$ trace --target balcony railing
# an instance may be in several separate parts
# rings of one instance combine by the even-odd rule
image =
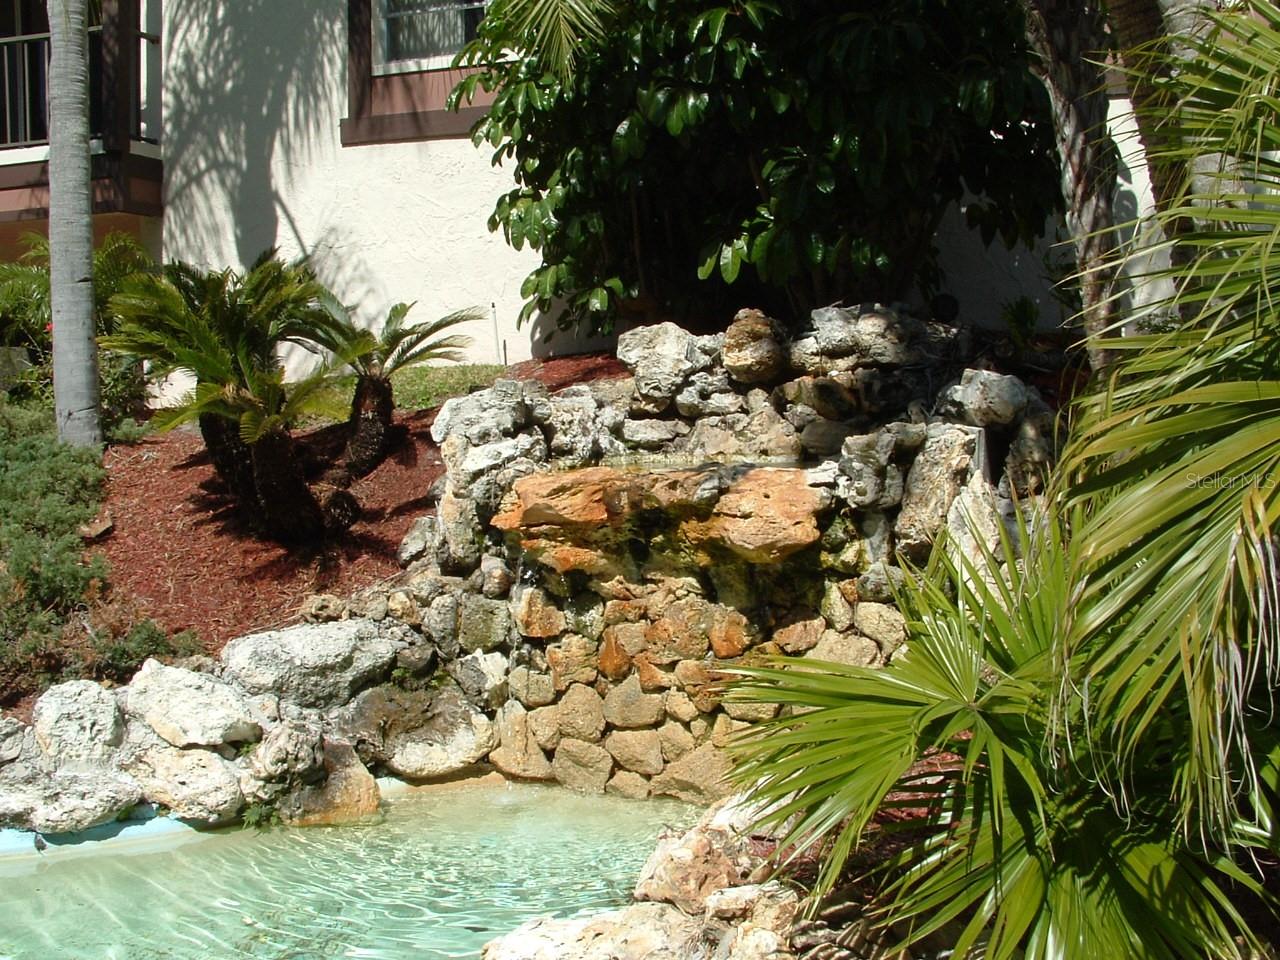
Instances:
[[[36,33],[0,39],[0,74],[3,78],[0,127],[0,149],[40,145],[48,142],[47,92],[50,37],[48,33]],[[103,39],[101,26],[89,27],[90,137],[100,138],[103,134],[106,114],[103,84]]]

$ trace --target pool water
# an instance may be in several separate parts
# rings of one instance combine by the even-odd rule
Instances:
[[[0,959],[61,960],[65,958],[129,958],[135,960],[250,958],[475,958],[485,942],[542,913],[563,916],[622,904],[628,899],[637,874],[664,826],[687,827],[699,812],[681,803],[578,796],[553,787],[484,783],[413,794],[391,801],[385,821],[374,825],[330,828],[221,831],[173,849],[131,855],[109,853],[72,859],[38,858],[23,871],[0,874]]]

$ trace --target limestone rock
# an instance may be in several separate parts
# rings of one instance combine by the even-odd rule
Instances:
[[[666,322],[655,325],[640,327],[623,333],[618,338],[615,356],[633,372],[636,392],[642,397],[660,401],[668,401],[674,397],[687,377],[693,373],[710,365],[712,358],[700,349],[697,339],[674,323]]]
[[[696,745],[691,733],[681,723],[669,720],[660,727],[657,732],[663,759],[669,762],[676,760],[692,751]]]
[[[51,770],[18,759],[0,768],[0,825],[51,834],[81,831],[101,823],[110,822],[143,800],[142,792],[136,780],[116,770],[90,764]]]
[[[649,784],[647,778],[628,770],[619,770],[608,782],[605,789],[607,793],[623,797],[627,799],[642,800],[649,796]]]
[[[424,618],[423,626],[428,634],[435,641],[445,659],[451,659],[457,656],[460,650],[460,605],[456,597],[448,593],[443,593],[431,599]],[[471,642],[479,642],[478,638],[491,637],[496,630],[491,623],[482,623],[480,615],[483,610],[500,619],[504,613],[490,607],[474,605],[472,628],[476,631]]]
[[[907,575],[898,567],[883,561],[876,561],[857,579],[858,598],[883,603],[892,602],[894,598],[894,591],[901,588]]]
[[[618,730],[611,733],[605,738],[605,747],[620,767],[641,774],[650,776],[660,773],[664,765],[661,742],[657,730]]]
[[[487,943],[482,952],[482,960],[693,960],[703,954],[699,947],[701,921],[665,904],[639,903],[617,910],[590,916],[563,919],[539,918],[526,922],[511,933]]]
[[[547,780],[553,777],[551,764],[539,746],[536,737],[530,727],[528,714],[518,702],[508,702],[499,713],[496,726],[499,746],[490,752],[489,760],[503,775],[529,780]]]
[[[256,741],[262,732],[248,703],[234,687],[207,675],[164,665],[153,659],[148,659],[126,689],[125,709],[129,716],[142,720],[162,738],[175,747],[202,746],[217,746],[227,743]]]
[[[744,881],[757,863],[743,853],[747,845],[746,838],[724,831],[709,829],[705,818],[685,833],[661,838],[640,873],[634,892],[636,900],[669,903],[690,914],[701,915],[705,910],[707,899],[717,891],[733,886]]]
[[[651,788],[654,794],[672,796],[690,803],[706,803],[728,795],[731,789],[727,777],[732,767],[731,761],[725,752],[710,744],[703,745],[668,765],[665,770],[651,781]]]
[[[978,446],[979,430],[972,427],[942,423],[929,425],[928,437],[912,465],[906,479],[906,487],[901,508],[894,530],[899,549],[910,558],[919,562],[926,560],[931,545],[945,523],[952,503],[968,479]]]
[[[772,639],[787,653],[802,653],[814,647],[818,642],[826,628],[826,621],[820,616],[807,616],[801,615],[775,629]]]
[[[510,600],[511,615],[517,629],[523,637],[542,639],[556,637],[564,631],[566,626],[564,614],[543,589],[536,587],[526,586],[515,589]]]
[[[42,751],[56,764],[93,764],[109,760],[123,741],[124,727],[115,696],[95,682],[87,680],[76,680],[55,685],[46,690],[36,702],[33,713],[33,731]]]
[[[349,743],[337,740],[325,739],[323,749],[324,780],[322,784],[305,786],[280,806],[284,821],[295,826],[339,825],[371,821],[380,816],[381,798],[376,780],[364,766]]]
[[[317,725],[297,720],[287,720],[268,730],[250,756],[249,772],[259,781],[281,783],[316,782],[322,775],[325,764],[322,732]]]
[[[609,753],[600,746],[571,738],[562,738],[557,746],[552,763],[553,772],[556,780],[568,789],[583,793],[602,793],[610,777],[613,761]]]
[[[890,506],[895,503],[894,494],[900,499],[902,494],[900,479],[896,490],[888,483],[887,474],[895,448],[894,436],[885,430],[874,433],[850,437],[843,443],[839,464],[841,472],[851,480],[844,496],[853,507],[862,508]]]
[[[545,427],[549,440],[549,452],[552,457],[576,466],[585,465],[601,452],[600,442],[607,429],[600,422],[597,400],[589,385],[578,384],[561,390],[550,397],[550,411]]]
[[[508,661],[503,654],[496,652],[485,653],[475,652],[447,664],[446,671],[470,701],[483,709],[495,709],[508,699],[507,671]]]
[[[322,624],[307,624],[241,637],[229,642],[220,655],[225,677],[252,694],[272,693],[302,706],[323,707],[348,702],[355,691],[389,671],[399,650],[409,645],[404,627],[382,627],[364,618]]]
[[[746,408],[745,398],[734,391],[724,370],[718,369],[713,371],[701,371],[692,375],[686,384],[675,396],[675,407],[682,416],[693,419],[706,416],[721,416],[743,412]]]
[[[614,727],[628,729],[657,725],[664,715],[664,696],[659,694],[647,694],[643,692],[638,677],[633,674],[621,684],[612,688],[604,699],[604,715],[607,722]]]
[[[705,545],[717,544],[749,562],[762,564],[775,563],[817,542],[820,536],[815,516],[827,506],[827,495],[821,489],[808,486],[803,469],[756,468],[737,478],[716,503],[709,520],[688,520],[681,527],[681,531],[692,543]]]
[[[461,771],[485,757],[497,744],[496,732],[490,719],[467,702],[459,690],[446,686],[433,697],[430,716],[423,725],[388,736],[385,746],[387,767],[398,775],[417,780],[441,778]]]
[[[975,426],[1007,425],[1013,422],[1021,415],[1027,404],[1028,392],[1025,384],[1015,376],[1003,375],[986,370],[966,369],[959,383],[946,388],[938,397],[937,410],[940,415],[957,419]]]
[[[660,449],[689,432],[689,425],[677,420],[639,419],[626,419],[622,425],[622,438],[628,445],[648,450]]]
[[[0,767],[19,758],[23,752],[30,730],[28,726],[22,723],[15,718],[0,716]]]
[[[396,590],[387,595],[387,616],[413,627],[421,627],[422,619],[421,612],[416,601],[406,590]]]
[[[667,696],[665,704],[666,712],[675,720],[685,723],[691,722],[701,713],[688,694],[683,691],[671,691]]]
[[[879,306],[851,308],[822,307],[812,312],[811,319],[817,350],[823,355],[833,357],[854,356],[862,363],[899,366],[919,362],[923,355],[914,343],[924,335],[923,327],[916,321]]]
[[[786,358],[780,342],[782,338],[776,323],[758,310],[747,308],[739,311],[725,332],[722,357],[724,368],[738,382],[746,384],[767,383],[775,379],[783,372]]]
[[[499,558],[490,555],[486,555],[481,558],[480,567],[482,578],[481,590],[484,597],[491,599],[497,599],[507,596],[514,581],[513,575],[505,562]]]
[[[576,682],[568,690],[557,705],[557,727],[562,736],[590,742],[599,741],[605,726],[605,707],[604,702],[597,692],[589,686]]]
[[[902,615],[895,607],[882,603],[860,601],[853,606],[853,626],[861,634],[875,641],[885,656],[889,656],[907,640],[907,634],[905,620]]]
[[[556,690],[563,691],[574,683],[593,683],[598,675],[597,649],[595,644],[583,637],[575,635],[569,635],[547,648],[547,660],[551,667],[553,682]]]
[[[204,748],[178,749],[144,728],[131,728],[128,746],[121,760],[121,768],[138,782],[146,799],[168,807],[174,816],[209,824],[227,823],[237,815],[245,801],[236,769],[219,755]]]
[[[449,435],[460,435],[473,444],[483,444],[500,440],[515,433],[530,421],[530,409],[526,399],[524,385],[516,381],[498,380],[490,388],[447,400],[438,412],[431,429],[432,440],[440,445]]]
[[[843,596],[836,583],[829,581],[824,584],[824,591],[820,607],[820,612],[832,629],[841,632],[848,630],[853,625],[854,619],[853,609]]]
[[[433,551],[440,535],[435,516],[422,516],[415,520],[402,540],[397,551],[397,558],[401,565],[405,566]]]
[[[477,510],[476,501],[469,496],[459,495],[449,486],[437,506],[437,519],[441,531],[440,550],[438,557],[441,566],[452,572],[465,574],[474,569],[479,562],[482,553],[483,531]]]
[[[511,694],[525,706],[531,708],[546,706],[555,701],[555,691],[551,675],[534,671],[527,667],[522,666],[511,669],[508,678],[508,687]]]
[[[505,645],[509,640],[511,621],[507,601],[486,598],[472,593],[462,593],[458,605],[458,647],[465,652],[488,652]]]
[[[807,659],[838,663],[850,666],[867,667],[883,662],[881,650],[873,640],[854,634],[844,634],[831,631],[827,631],[817,645],[803,656]]]
[[[305,621],[315,623],[327,622],[341,619],[347,608],[346,601],[332,594],[312,594],[305,599],[300,609],[300,615]]]

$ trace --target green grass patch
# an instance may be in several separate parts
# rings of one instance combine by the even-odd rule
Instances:
[[[460,364],[443,366],[418,366],[399,371],[392,378],[395,405],[398,409],[412,411],[436,407],[451,397],[464,395],[474,390],[488,387],[506,371],[505,366],[490,364]],[[338,410],[349,408],[356,378],[350,375],[335,379],[323,393],[326,406]]]

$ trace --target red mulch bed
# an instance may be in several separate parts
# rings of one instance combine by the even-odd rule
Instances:
[[[134,597],[142,612],[171,630],[195,629],[211,653],[236,636],[293,621],[308,594],[323,592],[344,596],[397,573],[396,549],[414,519],[430,511],[426,494],[444,468],[429,433],[435,410],[398,415],[397,420],[407,431],[407,440],[388,461],[350,487],[363,509],[362,518],[342,537],[314,548],[294,551],[253,537],[239,520],[214,474],[198,434],[179,431],[108,450],[105,462],[108,472],[105,507],[114,526],[98,547],[109,562],[114,594]],[[542,380],[552,391],[572,383],[622,376],[627,371],[609,354],[591,354],[541,361],[529,361],[510,368],[508,377]],[[342,441],[333,427],[301,438],[314,449],[331,450]]]

